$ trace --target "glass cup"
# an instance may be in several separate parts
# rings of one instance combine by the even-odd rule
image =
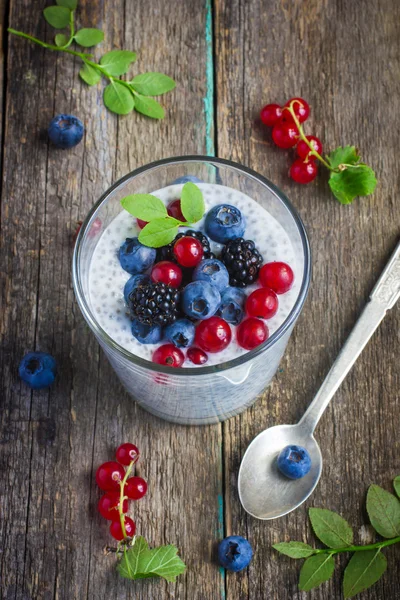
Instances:
[[[73,259],[73,284],[77,300],[83,315],[125,388],[144,409],[161,418],[176,423],[194,425],[214,423],[225,420],[243,411],[254,403],[258,394],[264,390],[275,374],[293,328],[305,301],[309,285],[311,268],[309,243],[302,221],[284,194],[267,179],[249,169],[229,161],[203,156],[189,156],[162,160],[140,168],[122,178],[107,191],[90,211],[81,228],[76,242]],[[102,233],[111,221],[123,210],[119,202],[125,195],[137,193],[151,193],[170,184],[178,178],[193,174],[203,182],[228,186],[244,193],[263,206],[280,224],[289,235],[298,260],[297,276],[301,278],[298,295],[291,311],[285,320],[267,341],[250,351],[227,362],[211,366],[182,368],[176,369],[159,365],[132,354],[110,337],[99,324],[89,298],[89,274],[92,255]]]

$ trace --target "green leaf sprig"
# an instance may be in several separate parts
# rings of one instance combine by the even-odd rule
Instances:
[[[373,193],[377,184],[376,176],[372,168],[362,162],[358,150],[353,146],[339,147],[333,151],[324,159],[314,148],[307,138],[294,110],[294,105],[300,101],[294,100],[283,110],[288,110],[299,132],[300,137],[309,148],[310,151],[306,160],[311,160],[313,156],[320,161],[330,172],[329,183],[330,188],[335,197],[343,204],[350,204],[356,197],[369,195]]]
[[[188,182],[183,185],[180,201],[181,203],[181,211],[186,221],[181,221],[168,215],[167,209],[163,202],[158,198],[150,194],[135,194],[124,197],[121,201],[121,204],[125,210],[138,219],[145,221],[147,224],[141,231],[138,237],[139,241],[144,245],[149,247],[158,248],[168,244],[174,240],[178,232],[179,227],[184,226],[190,226],[201,220],[205,212],[205,205],[203,195],[199,187],[192,182]]]
[[[361,546],[353,545],[353,530],[346,520],[336,513],[326,509],[309,508],[309,517],[315,534],[326,547],[321,549],[314,548],[306,543],[294,541],[274,544],[273,548],[282,554],[295,559],[302,558],[306,559],[300,572],[299,587],[300,591],[308,591],[318,586],[332,577],[335,568],[334,555],[341,553],[353,553],[344,573],[343,586],[343,593],[345,598],[350,598],[374,585],[386,571],[387,565],[386,558],[382,552],[383,548],[400,542],[400,501],[397,497],[376,485],[372,485],[368,488],[366,507],[371,524],[378,534],[384,539],[372,544]],[[400,499],[400,475],[392,482],[396,493]]]
[[[79,74],[81,78],[87,85],[92,86],[98,84],[103,76],[110,82],[104,89],[103,98],[104,104],[110,111],[119,115],[126,115],[133,110],[155,119],[163,119],[165,115],[164,108],[151,96],[157,96],[173,90],[176,84],[172,78],[161,73],[153,72],[141,74],[128,81],[118,79],[127,73],[132,63],[136,61],[136,53],[125,50],[113,50],[102,56],[99,63],[95,62],[92,54],[73,50],[69,47],[74,43],[85,48],[93,47],[103,41],[104,33],[98,28],[83,28],[76,30],[75,23],[75,12],[77,8],[77,0],[56,0],[56,5],[45,8],[43,12],[44,17],[49,24],[56,29],[66,29],[69,33],[57,33],[54,40],[54,44],[48,44],[30,35],[12,28],[8,28],[8,32],[31,41],[49,50],[63,52],[78,57],[84,62]]]

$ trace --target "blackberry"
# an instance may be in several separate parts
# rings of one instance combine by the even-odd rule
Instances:
[[[128,298],[128,305],[132,318],[137,320],[142,323],[149,325],[156,325],[165,326],[175,321],[181,314],[179,310],[180,300],[180,292],[162,282],[154,283],[140,285],[133,289]]]
[[[261,266],[263,262],[263,258],[255,246],[254,242],[250,240],[245,240],[242,238],[237,238],[228,242],[222,250],[220,260],[225,264],[230,276],[230,285],[236,287],[244,287],[255,282],[257,278]]]
[[[156,262],[167,260],[176,261],[173,253],[173,249],[175,242],[183,237],[189,236],[197,239],[202,244],[203,250],[203,258],[206,259],[211,258],[215,258],[215,255],[211,252],[210,243],[208,237],[200,231],[192,230],[191,229],[184,232],[178,233],[174,240],[168,245],[157,249],[157,253]]]

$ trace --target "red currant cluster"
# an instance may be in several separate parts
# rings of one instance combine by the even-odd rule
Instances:
[[[100,489],[106,492],[100,499],[98,505],[98,511],[104,518],[111,521],[110,530],[111,535],[117,540],[120,541],[131,538],[135,535],[136,526],[134,521],[125,514],[128,512],[128,500],[138,500],[146,494],[147,490],[147,484],[145,480],[139,477],[129,477],[133,467],[139,458],[139,451],[137,447],[130,443],[124,443],[116,449],[116,461],[109,461],[99,466],[96,473],[96,482]],[[127,467],[126,472],[124,467]]]
[[[305,184],[309,183],[315,179],[318,171],[315,159],[322,153],[322,143],[316,136],[305,136],[300,125],[307,120],[310,110],[308,103],[303,98],[292,98],[282,107],[277,104],[269,104],[263,107],[260,114],[261,121],[267,126],[272,127],[272,139],[277,146],[284,149],[289,149],[297,145],[296,149],[298,157],[291,166],[289,173],[290,177],[298,183]]]

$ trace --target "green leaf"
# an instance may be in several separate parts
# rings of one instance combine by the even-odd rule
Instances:
[[[61,47],[66,45],[67,44],[69,39],[68,36],[62,33],[58,33],[55,37],[55,44],[57,47]]]
[[[284,542],[278,543],[273,545],[273,548],[279,552],[285,555],[295,559],[303,558],[307,558],[315,553],[315,549],[303,542],[292,541],[290,542]]]
[[[394,479],[393,484],[394,488],[397,495],[400,499],[400,476],[398,476]]]
[[[103,98],[105,106],[111,111],[120,115],[125,115],[132,111],[135,104],[133,96],[129,89],[117,80],[112,82],[104,88]]]
[[[368,166],[361,163],[357,165],[348,167],[337,173],[330,172],[329,185],[334,196],[343,204],[349,204],[357,197],[362,196],[366,196],[374,192],[377,182],[374,171]]]
[[[102,67],[106,70],[109,75],[115,76],[119,76],[124,74],[128,71],[131,64],[133,62],[136,60],[136,53],[130,51],[122,50],[114,50],[107,53],[101,58],[100,63]]]
[[[379,550],[373,550],[358,552],[354,553],[345,570],[343,584],[344,597],[349,598],[367,589],[377,582],[386,570],[387,566],[387,562],[385,557]]]
[[[133,580],[141,579],[156,576],[162,577],[170,582],[175,582],[178,575],[183,574],[186,568],[184,563],[177,554],[177,548],[173,545],[160,546],[150,550],[146,541],[143,537],[139,536],[131,549],[125,550],[122,558],[117,567],[121,576]]]
[[[344,147],[338,147],[328,155],[328,161],[333,169],[337,169],[340,165],[345,164],[349,164],[353,165],[357,163],[361,159],[357,150],[354,146],[346,146]]]
[[[195,223],[202,219],[205,212],[205,205],[202,192],[198,186],[191,182],[188,182],[184,184],[181,195],[181,207],[182,213],[187,221],[190,223]]]
[[[154,72],[150,72],[138,75],[130,82],[136,91],[140,94],[148,96],[155,96],[163,94],[170,91],[176,87],[175,81],[171,78],[161,73]]]
[[[56,4],[60,6],[63,6],[68,8],[71,10],[75,10],[77,7],[78,0],[56,0]]]
[[[180,222],[173,218],[169,217],[163,218],[154,219],[143,228],[140,233],[138,238],[141,243],[146,246],[157,248],[168,244],[174,240],[178,232]]]
[[[149,97],[136,94],[135,97],[135,110],[149,117],[156,119],[163,119],[165,115],[164,109],[158,102],[153,99]]]
[[[368,490],[366,507],[371,523],[374,528],[382,537],[389,538],[400,536],[400,501],[392,494],[376,485],[371,485]]]
[[[325,554],[318,554],[307,559],[304,563],[300,572],[299,587],[300,591],[308,591],[318,586],[322,583],[330,579],[334,571],[335,564],[332,556]]]
[[[70,21],[70,16],[71,12],[69,8],[62,6],[50,6],[44,9],[43,13],[46,20],[50,25],[57,29],[62,29],[68,26]]]
[[[84,64],[79,73],[80,77],[90,86],[95,85],[100,81],[101,77],[100,73],[93,67],[92,66],[85,63]]]
[[[84,28],[79,30],[78,30],[74,37],[75,41],[80,45],[84,47],[91,47],[96,45],[103,41],[104,37],[104,32],[96,28]]]
[[[148,194],[134,194],[126,197],[121,200],[121,204],[125,210],[126,210],[135,217],[144,221],[148,222],[158,218],[164,218],[168,216],[167,209],[161,200],[155,196]]]
[[[310,508],[309,511],[309,515],[313,529],[317,537],[327,546],[331,548],[340,548],[350,546],[353,542],[353,531],[352,529],[345,519],[336,513],[326,509]]]

